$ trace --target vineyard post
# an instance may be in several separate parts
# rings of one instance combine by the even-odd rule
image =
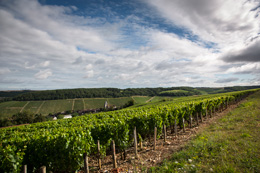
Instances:
[[[156,150],[156,144],[157,132],[157,128],[155,126],[154,131],[154,150]]]
[[[138,157],[137,148],[137,138],[136,127],[134,127],[134,145],[135,155],[136,159]]]
[[[124,160],[126,160],[127,155],[126,151],[125,147],[123,151],[124,151]]]
[[[199,125],[198,112],[196,112],[196,116],[197,126],[199,126]]]
[[[184,133],[185,131],[185,120],[186,119],[182,118],[183,130]]]
[[[27,173],[27,165],[24,165],[23,168],[23,173]]]
[[[207,116],[208,112],[206,107],[205,119],[208,120],[208,114]]]
[[[46,173],[46,166],[42,166],[41,168],[40,166],[40,173]]]
[[[175,117],[174,126],[175,135],[177,138],[177,121]]]
[[[212,107],[210,110],[210,118],[212,118]]]
[[[139,139],[140,143],[140,148],[142,151],[143,147],[143,144],[141,134]]]
[[[226,106],[226,110],[228,107],[228,101],[227,99]]]
[[[166,142],[166,134],[167,136],[166,131],[166,127],[164,123],[163,127],[164,133],[164,142]]]
[[[115,143],[113,139],[112,143],[113,155],[113,168],[117,168],[116,154],[115,147]]]
[[[98,164],[100,170],[101,168],[101,159],[100,146],[100,142],[98,139],[97,143],[98,151]]]
[[[190,122],[190,128],[192,128],[192,115],[190,113],[190,118],[189,116]]]
[[[203,122],[202,110],[200,113],[201,122]]]
[[[83,154],[84,160],[84,173],[89,173],[89,168],[88,161],[88,157],[86,153]]]

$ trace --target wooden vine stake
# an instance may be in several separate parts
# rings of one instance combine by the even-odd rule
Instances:
[[[182,121],[183,125],[183,132],[185,132],[185,121],[183,117],[182,119],[183,123]]]
[[[197,126],[199,126],[199,122],[198,113],[197,111],[196,116]]]
[[[207,116],[208,112],[206,108],[205,119],[208,120],[208,114]]]
[[[192,115],[190,113],[190,118],[189,116],[190,122],[190,128],[192,128]]]
[[[46,173],[46,166],[42,166],[40,169],[40,173]]]
[[[201,122],[203,122],[203,118],[202,113],[201,111],[200,114]]]
[[[175,137],[177,137],[177,121],[175,117],[174,125]]]
[[[143,145],[142,138],[138,139],[140,140],[140,149],[142,150],[143,149]]]
[[[157,128],[155,126],[154,131],[154,150],[156,150],[156,146],[157,132]]]
[[[138,158],[137,145],[137,138],[136,127],[134,127],[134,147],[135,153],[135,157]]]
[[[113,167],[116,168],[117,168],[116,154],[115,147],[115,143],[113,139],[112,143],[113,155]]]
[[[98,139],[97,143],[98,153],[98,166],[100,170],[101,168],[101,159],[100,146],[100,142]]]
[[[88,161],[88,157],[86,153],[83,154],[84,162],[84,173],[89,173],[89,168]]]
[[[27,173],[27,165],[24,165],[23,168],[23,173]]]
[[[166,131],[166,127],[167,126],[163,125],[164,135],[164,142],[166,142],[167,135],[166,137],[167,134]]]

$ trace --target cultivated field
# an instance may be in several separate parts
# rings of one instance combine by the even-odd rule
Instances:
[[[0,103],[0,117],[8,117],[22,111],[29,111],[35,114],[38,114],[47,115],[50,113],[54,113],[75,110],[73,111],[88,109],[95,109],[104,108],[105,103],[107,100],[108,105],[111,106],[121,107],[122,106],[132,99],[131,97],[122,97],[120,98],[91,98],[75,99],[57,100],[35,101],[12,101]],[[152,97],[140,96],[135,96],[133,97],[136,101],[136,103],[141,104],[139,103],[144,103]]]

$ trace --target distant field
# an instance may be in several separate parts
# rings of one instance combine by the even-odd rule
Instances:
[[[170,91],[166,91],[160,92],[160,94],[165,93],[188,93],[188,91],[184,90],[168,90]]]
[[[28,103],[24,109],[25,110],[27,110],[36,114],[36,112],[37,114],[40,107],[43,103],[43,101],[32,101]]]
[[[9,117],[21,111],[29,111],[35,114],[38,114],[47,115],[50,113],[54,113],[75,110],[73,111],[88,109],[93,109],[104,108],[105,102],[107,101],[109,106],[113,106],[120,107],[124,105],[129,101],[133,99],[135,101],[135,105],[138,106],[149,104],[156,104],[156,102],[173,100],[186,99],[188,98],[184,97],[179,97],[175,98],[158,96],[153,97],[147,96],[131,96],[133,97],[110,98],[91,98],[73,99],[57,100],[35,101],[12,101],[0,103],[0,118],[3,117]]]
[[[85,98],[84,100],[86,109],[91,109],[104,108],[105,102],[106,100],[107,102],[107,98],[93,98],[95,99],[91,98]]]
[[[82,99],[75,99],[74,101],[74,105],[73,110],[78,111],[76,110],[81,110],[85,109],[84,100]]]
[[[132,97],[137,105],[138,104],[144,103],[150,99],[152,98],[148,96],[134,96]]]
[[[43,113],[41,114],[46,115],[50,113],[55,113],[65,111],[72,110],[72,104],[73,100],[49,100],[51,101],[46,101],[42,106],[39,113]]]
[[[131,100],[131,97],[123,97],[119,98],[108,98],[107,100],[109,105],[112,105],[110,106],[114,105],[118,107],[118,106],[122,106],[126,104],[127,102]]]
[[[136,104],[140,104],[145,103],[152,97],[144,96],[134,96],[132,97],[110,98],[91,98],[75,99],[57,100],[35,101],[12,101],[0,103],[0,117],[9,117],[21,111],[29,111],[35,114],[38,114],[47,115],[50,113],[54,113],[73,110],[75,111],[79,110],[104,108],[105,102],[107,101],[109,106],[113,106],[120,107],[124,105],[129,101],[133,99],[135,100]],[[155,97],[150,101],[158,100],[158,98],[163,98],[161,97]]]
[[[31,101],[12,101],[0,103],[0,117],[9,117],[21,111],[29,111],[36,114],[40,114],[47,115],[50,113],[54,113],[73,110],[77,110],[102,108],[104,107],[104,104],[107,99],[96,99],[90,98],[92,99],[77,99],[61,100]],[[84,104],[85,101],[85,106]]]
[[[4,102],[0,104],[0,113],[1,117],[6,117],[14,114],[20,112],[23,107],[24,107],[27,102],[28,101],[12,101],[8,102]]]

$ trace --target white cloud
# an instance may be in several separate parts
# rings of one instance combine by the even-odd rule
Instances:
[[[45,61],[39,64],[41,65],[39,66],[44,67],[48,67],[50,65],[50,61]]]
[[[0,75],[3,75],[11,72],[11,70],[10,69],[5,67],[6,68],[0,68]]]
[[[246,45],[242,48],[228,52],[222,57],[223,60],[227,62],[259,62],[260,60],[260,38],[257,38],[259,39],[253,41],[247,45]]]
[[[216,80],[215,83],[228,83],[236,81],[240,80],[238,79],[240,78],[231,77],[229,78],[225,78]]]
[[[222,44],[221,46],[228,44],[236,43],[238,40],[242,42],[248,38],[253,37],[257,35],[259,31],[259,20],[260,16],[256,17],[260,10],[258,9],[254,11],[252,10],[260,4],[256,1],[232,0],[210,0],[212,1],[204,0],[181,0],[183,1],[175,0],[144,0],[149,4],[157,9],[159,13],[170,21],[175,25],[179,25],[186,28],[194,34],[199,36],[203,40],[209,41],[217,43]]]
[[[84,69],[88,71],[88,70],[92,70],[93,67],[92,64],[87,64],[89,65],[86,65]]]
[[[51,80],[38,80],[34,83],[35,87],[44,86],[43,81],[54,82],[48,86],[63,87],[126,87],[144,87],[189,85],[196,86],[201,85],[214,86],[223,84],[214,82],[221,79],[214,77],[218,74],[241,73],[252,70],[256,72],[256,68],[244,61],[242,63],[238,61],[237,53],[249,57],[252,49],[255,53],[248,61],[253,62],[257,61],[259,49],[259,44],[257,32],[259,32],[259,17],[254,18],[258,10],[250,11],[256,4],[254,0],[242,4],[242,0],[215,0],[211,1],[201,0],[188,1],[166,0],[146,0],[146,2],[157,9],[158,13],[169,21],[173,27],[177,25],[190,31],[192,36],[182,37],[163,29],[143,24],[149,22],[139,16],[132,14],[123,19],[117,16],[113,16],[117,22],[110,22],[98,17],[77,16],[74,12],[79,9],[72,7],[42,5],[35,0],[3,0],[5,5],[0,7],[0,52],[1,66],[6,67],[0,73],[7,76],[13,74],[12,78],[20,79],[21,74],[25,74],[27,81],[33,80],[28,77],[33,76],[37,79],[46,79],[51,76]],[[209,41],[214,42],[213,48],[208,48],[204,45]],[[63,86],[59,86],[59,81],[72,81]],[[236,58],[229,61],[226,57],[231,55]],[[238,67],[241,63],[244,69]],[[40,70],[35,75],[35,69]],[[222,56],[227,62],[222,61]],[[12,74],[8,69],[12,69]]]
[[[41,70],[33,76],[37,79],[46,79],[51,76],[52,76],[52,71],[49,69],[45,69],[47,70]]]
[[[86,75],[82,78],[92,78],[94,75],[94,71],[93,70],[90,70],[86,71]]]
[[[260,63],[247,63],[249,64],[245,64],[238,67],[233,67],[227,70],[228,73],[246,74],[254,73],[255,74],[259,74],[260,72]]]

